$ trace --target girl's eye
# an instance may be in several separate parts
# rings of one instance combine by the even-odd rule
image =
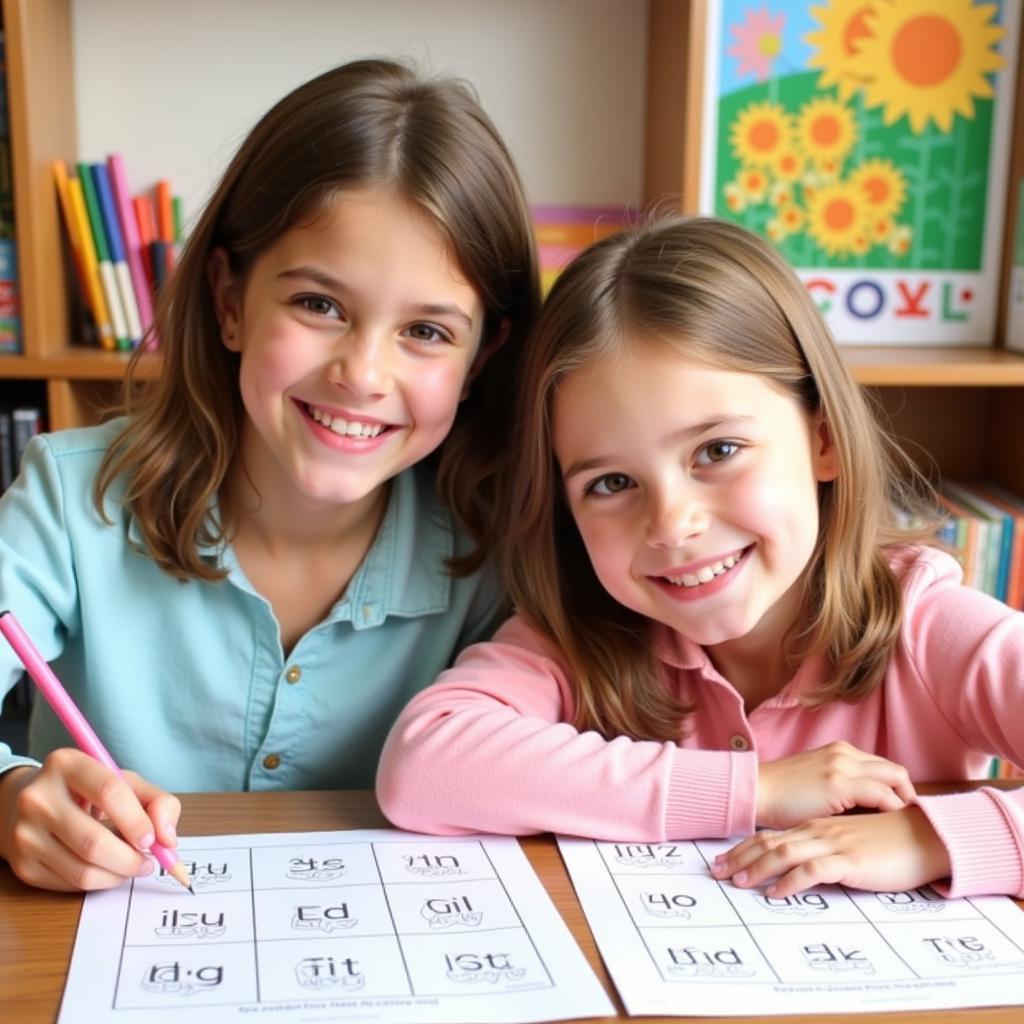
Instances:
[[[625,474],[617,473],[611,473],[598,478],[587,485],[584,491],[585,495],[610,496],[623,492],[635,486],[633,480]]]
[[[725,440],[715,440],[705,445],[698,451],[696,460],[699,465],[706,465],[724,462],[732,457],[740,450],[740,446],[734,442]]]
[[[318,316],[329,317],[340,317],[340,312],[334,302],[324,296],[318,295],[304,295],[298,297],[296,302],[304,309]]]
[[[435,344],[442,343],[449,340],[449,335],[436,325],[429,323],[415,323],[408,330],[409,335],[416,341],[431,344]]]

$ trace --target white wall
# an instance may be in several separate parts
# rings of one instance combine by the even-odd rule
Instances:
[[[451,74],[470,80],[509,145],[520,168],[531,203],[641,204],[642,188],[643,105],[647,0],[72,0],[79,158],[96,161],[115,149],[124,154],[134,192],[165,176],[184,199],[187,220],[193,218],[238,144],[258,117],[286,92],[322,70],[359,56],[402,56],[430,73]]]

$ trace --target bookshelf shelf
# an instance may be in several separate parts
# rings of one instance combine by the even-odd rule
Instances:
[[[39,379],[48,380],[59,379],[118,382],[123,379],[130,357],[129,353],[110,352],[74,346],[69,346],[62,350],[45,355],[31,356],[0,357],[0,379]],[[141,356],[136,376],[140,379],[153,379],[159,375],[160,359],[157,354],[146,354]]]
[[[997,348],[946,347],[938,346],[869,346],[850,345],[841,347],[843,358],[856,380],[865,386],[880,387],[1015,387],[1024,386],[1024,355]]]

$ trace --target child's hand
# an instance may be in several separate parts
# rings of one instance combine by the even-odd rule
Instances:
[[[766,889],[769,896],[785,897],[818,884],[840,883],[849,887],[893,892],[906,891],[949,875],[951,868],[947,850],[920,807],[913,805],[892,812],[820,818],[785,832],[762,832],[748,838],[715,859],[711,872],[718,879],[728,879],[741,888],[753,888],[776,876],[777,880]]]
[[[842,813],[855,807],[886,811],[899,809],[914,799],[915,791],[905,768],[896,763],[863,751],[842,740],[804,753],[760,764],[759,769],[756,820],[757,826],[779,829],[791,828],[813,818]]]
[[[152,873],[154,863],[142,854],[156,838],[165,846],[176,846],[175,828],[180,814],[180,801],[128,771],[123,778],[90,756],[72,748],[54,751],[40,768],[14,768],[0,776],[0,854],[23,882],[43,888],[65,891],[104,889],[120,884],[125,878]],[[98,819],[106,819],[118,835]]]

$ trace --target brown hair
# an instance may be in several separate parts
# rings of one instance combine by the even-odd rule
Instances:
[[[241,281],[258,256],[288,229],[315,216],[340,190],[367,185],[390,186],[425,210],[437,224],[462,272],[479,294],[486,310],[482,347],[509,321],[509,336],[475,380],[438,455],[438,487],[443,497],[482,546],[492,504],[490,496],[500,432],[486,429],[482,416],[503,424],[511,414],[509,388],[519,360],[523,336],[534,320],[539,303],[538,273],[530,218],[520,181],[504,142],[467,85],[452,79],[423,79],[402,65],[383,60],[361,60],[332,69],[292,91],[259,120],[237,152],[189,238],[158,305],[155,328],[163,358],[162,376],[149,387],[134,388],[137,359],[130,366],[123,405],[130,419],[105,456],[93,495],[101,515],[104,495],[117,477],[126,477],[125,504],[138,521],[147,553],[166,571],[180,578],[215,579],[224,574],[199,558],[198,545],[218,542],[230,533],[230,522],[213,522],[208,509],[235,458],[242,407],[238,382],[238,356],[222,345],[207,275],[210,252],[223,247],[232,273]],[[465,571],[482,561],[482,548],[458,566]]]
[[[525,356],[514,432],[515,448],[502,483],[505,571],[516,606],[568,661],[576,698],[575,726],[639,739],[678,740],[693,709],[670,695],[658,675],[647,619],[617,603],[598,582],[568,508],[552,449],[551,404],[561,379],[577,368],[628,346],[659,344],[707,365],[762,375],[810,412],[822,410],[836,448],[838,478],[819,486],[820,524],[818,540],[805,576],[806,621],[787,638],[787,653],[796,660],[824,650],[832,663],[832,675],[809,702],[860,698],[880,680],[898,637],[902,613],[900,589],[886,559],[885,546],[926,535],[900,526],[893,505],[922,509],[928,488],[918,472],[876,422],[862,392],[849,375],[824,322],[800,281],[777,253],[760,238],[723,220],[674,217],[658,218],[596,244],[575,261],[554,284]]]

